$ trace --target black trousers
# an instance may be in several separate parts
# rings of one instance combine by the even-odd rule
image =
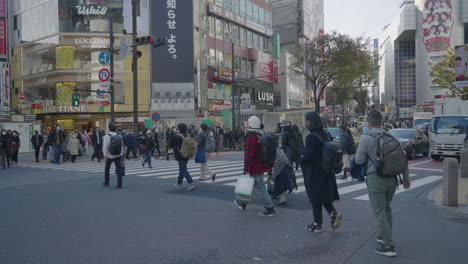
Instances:
[[[35,154],[36,161],[40,161],[39,160],[40,146],[36,146],[36,145],[34,146]]]
[[[322,210],[322,206],[326,209],[329,215],[336,210],[332,204],[330,203],[321,204],[323,203],[312,203],[313,211],[314,222],[319,225],[322,225],[323,223]]]
[[[122,157],[119,156],[119,157],[112,159],[106,159],[105,168],[105,179],[104,183],[108,185],[110,181],[110,168],[113,162],[115,164],[117,175],[117,186],[120,187],[122,186],[122,161]]]
[[[7,168],[6,167],[7,164],[9,168],[10,166],[10,154],[6,148],[0,148],[0,158],[1,164],[3,168]]]
[[[95,157],[97,158],[99,162],[101,161],[102,157],[102,145],[98,145],[94,146],[94,154],[92,155],[92,159],[93,161]]]
[[[129,159],[129,155],[131,151],[132,152],[134,160],[135,159],[139,158],[137,156],[137,152],[136,147],[127,147],[126,156],[125,154],[126,159]]]

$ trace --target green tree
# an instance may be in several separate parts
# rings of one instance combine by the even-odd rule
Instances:
[[[353,98],[356,102],[355,112],[359,114],[357,115],[363,116],[365,115],[367,108],[367,107],[370,102],[369,93],[368,89],[360,89],[354,93]]]
[[[430,63],[431,71],[430,75],[434,84],[443,88],[449,89],[453,94],[461,98],[461,100],[468,100],[468,87],[457,87],[455,83],[455,78],[456,74],[455,69],[455,53],[454,49],[450,49],[442,56],[442,60],[436,63]]]

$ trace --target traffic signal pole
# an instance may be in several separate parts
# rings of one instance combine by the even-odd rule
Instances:
[[[111,113],[111,122],[115,124],[115,99],[114,78],[114,43],[113,22],[113,13],[109,11],[109,21],[110,41],[110,85]]]
[[[137,47],[136,43],[137,33],[137,4],[140,0],[132,0],[132,56],[132,62],[133,84],[133,113],[134,121],[133,119],[134,127],[134,133],[137,134],[138,132],[138,88],[137,55]]]

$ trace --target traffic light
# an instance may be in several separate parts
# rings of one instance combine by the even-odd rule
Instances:
[[[80,106],[80,94],[76,93],[74,93],[72,97],[72,106]]]
[[[136,45],[142,45],[153,44],[154,40],[151,36],[144,36],[146,37],[142,37],[136,38]]]
[[[443,95],[435,95],[434,98],[437,99],[443,99],[446,97]]]

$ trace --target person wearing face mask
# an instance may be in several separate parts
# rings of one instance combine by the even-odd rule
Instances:
[[[102,152],[101,152],[103,144],[103,138],[99,127],[96,127],[92,136],[92,144],[94,149],[94,153],[91,158],[92,161],[94,161],[95,156],[98,160],[98,162],[101,162],[102,156]]]
[[[157,150],[158,152],[158,154],[161,160],[163,159],[161,155],[159,139],[158,129],[156,128],[155,127],[151,136],[153,138],[154,146],[152,155],[154,155],[154,150]]]
[[[10,169],[10,156],[12,147],[12,143],[11,138],[7,133],[6,129],[2,129],[0,135],[0,155],[2,167],[4,169],[6,169],[6,164]]]
[[[79,154],[79,151],[80,143],[77,137],[77,134],[74,133],[68,141],[67,150],[70,154],[72,163],[74,163],[76,159],[76,158]]]
[[[12,164],[17,165],[18,163],[18,155],[20,147],[20,141],[19,134],[15,129],[12,134],[12,139],[13,149],[11,158]]]
[[[33,145],[35,152],[35,156],[36,162],[39,162],[39,157],[40,149],[42,145],[44,142],[43,136],[39,134],[39,131],[37,130],[35,130],[35,134],[32,136],[31,140],[31,144]]]
[[[148,163],[148,167],[151,168],[152,168],[151,159],[152,161],[152,154],[154,147],[154,142],[152,136],[151,138],[151,133],[149,129],[146,129],[144,134],[143,135],[144,140],[141,141],[142,146],[146,151],[146,158],[142,163],[143,168],[147,162]]]
[[[64,143],[65,139],[65,134],[60,125],[57,125],[55,129],[53,129],[49,135],[49,140],[48,140],[50,145],[53,146],[54,160],[54,164],[56,165],[60,165],[60,156],[62,148],[62,144]]]

